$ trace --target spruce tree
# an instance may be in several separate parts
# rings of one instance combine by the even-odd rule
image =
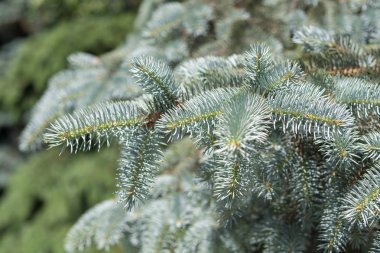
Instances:
[[[85,53],[75,53],[68,58],[69,68],[55,75],[49,82],[49,87],[34,109],[29,123],[20,139],[20,149],[27,151],[36,150],[45,144],[75,153],[109,146],[113,140],[120,145],[117,197],[99,204],[85,214],[67,235],[65,247],[68,252],[80,251],[92,245],[104,250],[121,241],[128,252],[380,252],[379,214],[380,210],[380,133],[379,129],[380,103],[380,19],[380,3],[376,1],[339,1],[297,0],[289,2],[276,0],[254,1],[215,0],[172,2],[160,0],[144,0],[141,5],[134,34],[129,35],[125,44],[105,55],[98,57]]]

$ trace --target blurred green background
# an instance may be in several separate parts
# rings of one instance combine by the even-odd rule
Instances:
[[[74,160],[67,154],[59,155],[58,150],[46,150],[33,154],[21,154],[17,148],[19,135],[24,126],[30,111],[45,89],[48,79],[56,72],[66,67],[66,57],[73,52],[81,51],[99,55],[111,50],[124,41],[127,35],[133,28],[133,22],[140,0],[135,0],[0,0],[0,252],[15,253],[47,253],[64,252],[63,241],[67,231],[85,210],[104,199],[113,198],[115,189],[115,171],[118,152],[117,148],[103,149],[100,154],[92,152],[78,155]],[[120,252],[119,248],[115,247],[109,252]],[[94,249],[86,252],[99,252]]]

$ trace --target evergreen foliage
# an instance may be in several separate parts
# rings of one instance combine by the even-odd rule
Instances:
[[[59,146],[73,153],[101,146],[115,140],[121,145],[118,173],[118,201],[125,209],[110,201],[95,206],[73,227],[66,240],[66,250],[82,250],[92,243],[103,250],[123,239],[126,252],[375,252],[379,249],[380,169],[377,160],[379,156],[379,60],[380,24],[377,18],[380,14],[380,6],[374,1],[340,3],[333,1],[293,1],[293,7],[287,7],[290,14],[275,20],[283,31],[261,30],[270,33],[274,38],[266,43],[255,42],[260,36],[251,31],[249,24],[266,22],[269,18],[267,13],[276,3],[285,9],[287,5],[276,0],[259,3],[247,1],[194,1],[161,3],[147,0],[142,4],[136,31],[125,44],[101,58],[81,54],[69,57],[70,70],[52,78],[48,89],[36,107],[29,125],[21,137],[20,148],[27,150],[38,149],[45,142],[51,147]],[[328,16],[332,11],[342,20],[353,18],[354,22],[342,28]],[[305,19],[308,13],[312,19],[308,26],[302,27],[293,18]],[[285,33],[293,35],[292,41],[281,43]],[[176,53],[178,44],[185,53]],[[323,11],[326,15],[312,14]]]
[[[84,51],[95,54],[101,54],[113,48],[123,40],[126,32],[130,29],[132,29],[132,25],[127,25],[133,21],[133,14],[96,17],[85,17],[80,19],[62,23],[51,29],[32,36],[13,46],[13,57],[7,57],[4,61],[4,65],[0,67],[0,72],[4,72],[0,81],[0,88],[9,92],[4,93],[0,93],[0,105],[2,109],[12,113],[18,118],[29,109],[36,101],[35,97],[41,95],[46,87],[46,83],[51,75],[60,70],[64,69],[66,64],[65,60],[68,55],[77,51]],[[82,36],[89,31],[92,31],[86,36]]]
[[[8,28],[15,25],[21,25],[20,29],[22,29],[24,33],[29,34],[34,33],[63,21],[79,17],[87,16],[96,16],[108,14],[119,14],[128,10],[135,9],[140,1],[138,0],[133,0],[127,1],[117,0],[110,2],[106,0],[81,1],[77,0],[41,0],[37,1],[33,0],[3,0],[0,4],[0,29],[5,29],[0,32],[0,42],[3,36],[6,37],[6,31],[12,31]]]
[[[77,159],[72,159],[68,154],[60,156],[57,161],[58,154],[57,150],[44,151],[33,156],[25,163],[18,167],[16,173],[11,174],[5,193],[1,198],[0,207],[0,252],[19,253],[51,252],[64,253],[63,240],[71,227],[76,220],[84,211],[98,202],[112,197],[115,190],[115,181],[114,176],[116,171],[118,152],[112,148],[104,152],[84,154],[78,154]],[[96,252],[92,247],[85,252]],[[110,252],[119,252],[116,247]],[[55,160],[54,166],[47,166]]]

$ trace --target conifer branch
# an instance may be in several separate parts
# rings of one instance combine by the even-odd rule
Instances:
[[[272,200],[276,197],[278,197],[278,188],[280,188],[281,187],[278,178],[277,178],[266,171],[266,167],[261,167],[259,162],[257,166],[253,164],[251,169],[254,172],[250,175],[249,182],[251,190],[258,196],[256,197],[262,198],[265,200],[271,201]]]
[[[359,149],[365,154],[365,158],[370,159],[374,161],[378,160],[380,157],[380,133],[376,132],[371,132],[361,137],[363,138],[362,139],[362,143],[358,144]]]
[[[255,144],[264,142],[268,134],[268,129],[270,121],[270,111],[269,107],[264,99],[258,96],[253,96],[248,93],[240,96],[224,106],[224,112],[219,121],[214,132],[217,138],[217,140],[215,144],[217,153],[229,155],[234,155],[239,154],[245,156],[257,149]]]
[[[329,138],[332,133],[336,132],[340,133],[342,129],[351,127],[354,123],[350,113],[345,107],[334,103],[323,94],[323,91],[309,84],[300,84],[300,85],[290,87],[287,89],[270,96],[268,102],[272,110],[274,119],[274,126],[279,121],[284,132],[288,129],[294,133],[307,134],[305,135],[312,134],[316,139],[316,136],[321,136]]]
[[[143,30],[142,35],[147,38],[158,40],[159,39],[163,40],[170,36],[172,32],[181,27],[185,13],[185,8],[181,3],[177,3],[167,3],[162,5],[154,12],[145,29]]]
[[[186,232],[182,240],[177,249],[177,252],[190,253],[205,253],[212,252],[212,250],[215,246],[213,245],[211,236],[213,231],[216,227],[215,221],[210,217],[206,215],[206,217],[200,219],[194,222],[194,223]]]
[[[359,159],[358,150],[358,143],[359,137],[358,133],[354,130],[349,129],[340,133],[336,132],[332,134],[330,139],[326,139],[320,138],[316,140],[316,143],[320,145],[319,149],[326,158],[327,162],[331,163],[331,166],[338,167],[339,169],[343,169],[344,173],[351,172],[349,173],[354,173],[357,164]]]
[[[188,15],[185,15],[183,24],[186,31],[194,36],[194,37],[206,34],[208,26],[207,22],[213,18],[214,16],[213,10],[210,6],[203,4],[195,2],[189,2],[185,5],[186,13]]]
[[[375,253],[380,251],[380,233],[378,230],[377,232],[374,238],[373,237],[372,245],[369,251],[369,253]]]
[[[253,85],[257,84],[262,77],[268,72],[272,70],[274,66],[272,58],[270,54],[270,50],[269,49],[266,45],[262,44],[257,44],[253,46],[252,45],[250,51],[248,51],[245,55],[245,68],[247,72],[249,77],[251,80]]]
[[[142,33],[144,37],[158,41],[164,41],[170,37],[173,33],[177,32],[181,29],[183,29],[194,37],[206,34],[208,26],[207,22],[214,17],[212,8],[208,5],[197,2],[191,2],[183,4],[176,2],[172,3],[166,3],[159,7],[153,14]]]
[[[310,27],[305,27],[302,29],[296,32],[293,37],[293,42],[297,44],[301,44],[304,45],[304,50],[308,52],[322,52],[332,46],[333,38],[333,34],[330,32],[323,29],[318,28],[314,26],[308,26]]]
[[[153,253],[168,249],[170,247],[170,243],[175,232],[174,228],[172,226],[175,224],[169,222],[174,222],[171,218],[170,212],[172,203],[167,199],[160,199],[151,203],[144,209],[142,214],[143,222],[142,226],[145,228],[142,232],[141,239],[141,252]]]
[[[113,103],[106,103],[85,109],[80,110],[72,114],[68,114],[60,118],[53,122],[48,130],[44,135],[44,140],[50,147],[61,146],[64,148],[70,147],[70,152],[76,152],[80,149],[83,150],[87,150],[96,145],[100,148],[104,142],[110,143],[112,137],[117,136],[119,137],[125,134],[125,131],[131,131],[144,123],[144,118],[142,114],[139,110],[139,106],[135,103],[129,102],[115,102]]]
[[[293,41],[304,46],[305,56],[305,61],[310,69],[310,70],[321,69],[332,75],[338,75],[355,76],[363,74],[372,74],[376,75],[376,58],[365,50],[364,50],[362,46],[352,40],[350,36],[337,34],[321,29],[314,27],[306,27],[296,32]]]
[[[113,200],[107,200],[98,204],[86,212],[70,230],[65,240],[65,250],[68,252],[75,252],[84,250],[92,245],[96,245],[96,248],[100,250],[108,250],[112,246],[119,242],[122,239],[127,228],[127,221],[131,219],[131,215],[125,212],[119,204]]]
[[[338,103],[350,105],[351,109],[355,115],[359,117],[366,118],[373,112],[375,114],[380,115],[380,86],[370,83],[358,78],[346,78],[337,79],[334,93],[336,102]]]
[[[240,206],[241,201],[245,199],[249,191],[249,181],[248,181],[250,169],[248,165],[246,160],[241,157],[239,154],[231,158],[227,159],[223,157],[218,156],[216,159],[218,167],[214,174],[215,179],[215,183],[214,194],[221,208],[222,215],[221,216],[221,220],[227,224],[231,223],[235,217],[234,217],[241,207]]]
[[[328,253],[339,252],[344,252],[347,243],[349,239],[348,233],[347,232],[347,228],[337,203],[330,203],[325,209],[319,226],[320,232],[319,240],[321,241],[320,246],[319,244],[319,249],[323,250]]]
[[[174,136],[181,136],[186,133],[189,133],[193,136],[209,134],[216,122],[218,116],[224,113],[223,105],[229,101],[233,96],[237,94],[239,90],[230,88],[231,89],[216,89],[202,93],[204,94],[196,96],[175,108],[171,109],[158,121],[157,126],[160,130],[166,133],[170,133]]]
[[[258,85],[263,89],[268,92],[272,92],[278,89],[288,87],[293,84],[297,84],[302,76],[303,74],[299,65],[294,62],[288,61],[281,64],[275,65],[275,67],[269,70],[258,79]]]
[[[320,194],[321,188],[319,181],[321,177],[321,173],[319,171],[316,163],[312,160],[307,160],[302,158],[298,158],[293,160],[294,171],[291,172],[290,185],[293,197],[296,202],[298,207],[297,212],[297,218],[303,229],[307,230],[311,228],[315,214],[312,214],[315,212],[316,208],[321,200]]]
[[[132,63],[131,73],[132,73],[144,90],[146,92],[154,96],[160,103],[163,108],[169,108],[173,106],[177,101],[180,94],[179,93],[178,88],[175,82],[171,71],[168,66],[161,61],[156,60],[151,57],[140,56],[140,57],[134,59]]]
[[[273,227],[268,227],[268,237],[264,239],[266,239],[266,245],[265,252],[305,252],[306,246],[307,241],[301,230],[294,224],[290,225],[284,224],[279,224],[275,221],[271,221],[270,223]]]
[[[356,183],[353,187],[343,198],[343,215],[345,220],[350,224],[357,225],[361,228],[366,228],[379,221],[380,205],[380,164],[375,164],[369,169],[361,180]]]
[[[233,58],[229,58],[225,59],[220,57],[208,56],[190,60],[184,62],[176,69],[175,74],[177,79],[180,80],[180,88],[187,94],[192,95],[196,95],[205,91],[217,88],[235,87],[240,86],[243,84],[246,77],[246,73],[236,62],[237,60]],[[240,57],[238,55],[234,58]]]
[[[99,88],[106,72],[101,68],[90,68],[88,69],[72,70],[59,72],[49,80],[49,87],[38,103],[34,106],[30,120],[20,137],[19,148],[23,151],[34,151],[42,146],[43,142],[42,137],[46,130],[52,122],[66,113],[72,112],[72,108],[76,106],[82,106],[88,104],[88,99],[85,98],[88,93],[91,93]]]
[[[119,189],[118,194],[120,199],[128,210],[132,209],[137,204],[147,199],[150,192],[150,187],[157,172],[159,164],[161,160],[161,145],[159,136],[158,135],[142,128],[137,130],[136,130],[123,139],[121,154],[119,161],[118,176],[118,187]]]

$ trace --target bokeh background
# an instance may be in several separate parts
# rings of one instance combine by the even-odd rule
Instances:
[[[72,160],[68,154],[59,155],[59,150],[43,150],[39,152],[26,154],[18,152],[18,138],[28,119],[30,111],[45,89],[48,79],[56,72],[66,67],[66,57],[73,52],[82,51],[97,55],[103,54],[125,41],[126,37],[133,29],[133,22],[140,0],[0,0],[0,252],[13,253],[53,253],[64,252],[63,241],[68,230],[84,211],[102,200],[112,198],[115,190],[115,171],[118,154],[117,148],[105,149],[98,154],[97,151],[78,155]],[[120,252],[116,246],[109,252]],[[94,248],[86,252],[98,252]]]

